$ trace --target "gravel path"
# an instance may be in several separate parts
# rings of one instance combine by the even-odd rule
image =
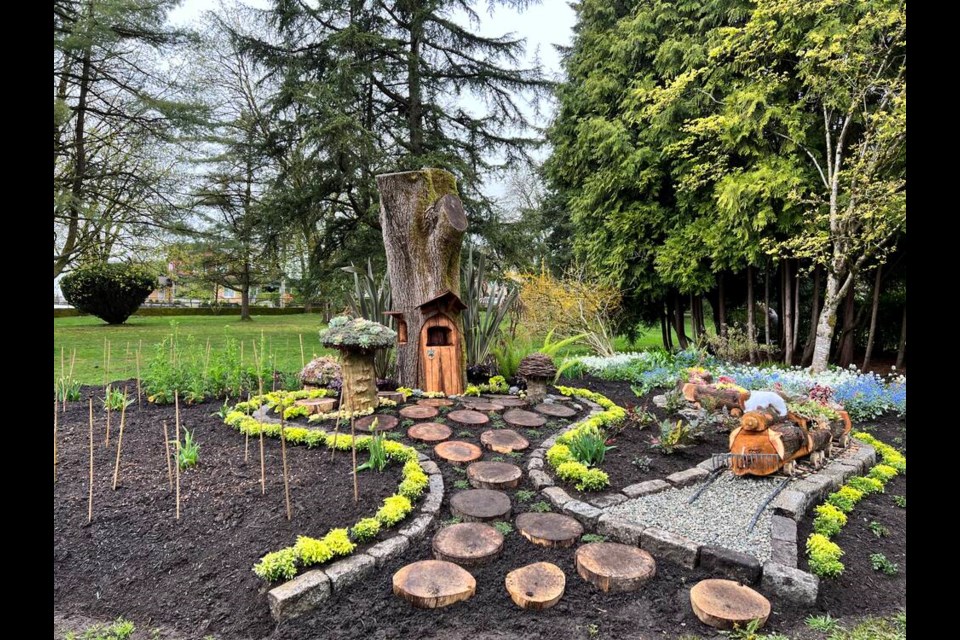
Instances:
[[[771,554],[770,538],[771,508],[767,506],[751,534],[746,534],[747,526],[755,511],[783,479],[777,478],[736,477],[725,471],[692,505],[686,504],[690,497],[702,485],[698,484],[629,500],[610,509],[610,513],[637,523],[662,529],[684,536],[700,544],[718,545],[753,555],[762,563],[769,559]]]

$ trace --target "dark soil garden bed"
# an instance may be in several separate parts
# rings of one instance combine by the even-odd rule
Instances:
[[[287,446],[293,521],[286,521],[280,441],[265,439],[266,495],[260,493],[259,439],[251,439],[249,461],[244,463],[244,436],[210,414],[219,407],[219,401],[181,407],[181,421],[200,445],[199,465],[181,474],[181,519],[175,520],[175,493],[169,489],[164,453],[162,421],[166,420],[172,439],[175,407],[144,404],[142,413],[129,406],[123,438],[120,481],[116,491],[111,490],[119,415],[112,416],[111,448],[104,447],[104,416],[95,406],[93,523],[87,524],[88,472],[88,410],[86,401],[70,404],[59,425],[57,481],[54,490],[54,601],[56,613],[111,618],[121,615],[137,620],[161,622],[197,638],[211,632],[220,638],[258,638],[267,635],[273,626],[263,593],[265,584],[251,569],[263,554],[293,544],[298,534],[320,537],[331,527],[351,526],[359,518],[373,515],[383,498],[394,493],[400,480],[400,465],[392,465],[383,473],[364,472],[360,476],[360,503],[354,504],[349,452],[338,452],[331,463],[329,451]],[[103,390],[94,388],[96,404]]]

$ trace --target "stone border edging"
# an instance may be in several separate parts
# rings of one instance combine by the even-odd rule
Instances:
[[[811,506],[842,485],[849,477],[862,474],[876,462],[876,450],[871,446],[858,441],[858,448],[846,457],[833,459],[821,469],[784,490],[768,507],[773,509],[771,525],[771,559],[762,564],[752,555],[715,545],[702,545],[672,532],[642,525],[607,514],[607,509],[628,500],[698,483],[706,479],[715,467],[714,459],[710,458],[691,468],[671,474],[663,479],[648,480],[624,487],[619,491],[602,493],[586,501],[574,499],[545,471],[544,454],[560,435],[580,425],[579,421],[569,425],[541,443],[527,461],[527,470],[531,483],[541,492],[555,509],[576,519],[589,531],[594,531],[621,543],[636,546],[690,569],[700,566],[731,579],[757,584],[771,594],[805,606],[814,606],[819,590],[819,577],[798,569],[797,523]],[[584,398],[577,398],[590,408],[590,415],[601,412],[602,407]]]
[[[291,619],[316,608],[332,595],[339,594],[377,569],[406,551],[414,541],[420,539],[438,516],[444,493],[444,484],[440,469],[428,456],[418,452],[419,463],[429,478],[429,490],[420,506],[420,513],[393,535],[362,552],[332,563],[323,568],[311,569],[269,590],[267,594],[271,615],[278,623]]]

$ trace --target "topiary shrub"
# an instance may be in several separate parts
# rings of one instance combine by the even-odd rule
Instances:
[[[81,267],[63,277],[60,285],[66,301],[82,312],[96,316],[109,324],[122,324],[136,311],[155,287],[155,277],[144,268],[133,265],[118,263],[103,263],[89,266]]]

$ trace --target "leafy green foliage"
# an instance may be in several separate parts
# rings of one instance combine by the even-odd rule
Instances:
[[[370,469],[381,473],[385,468],[387,464],[386,440],[382,432],[375,432],[370,441],[368,449],[369,457],[368,461],[358,466],[357,472]],[[371,425],[371,430],[375,429],[377,422],[376,418]]]
[[[146,269],[133,265],[118,263],[102,263],[78,268],[61,279],[60,286],[66,300],[73,306],[82,312],[97,316],[109,324],[122,324],[137,310],[154,288],[156,283],[155,278]]]
[[[689,425],[680,420],[673,423],[669,420],[664,420],[660,426],[660,436],[651,438],[651,446],[657,449],[666,455],[671,455],[676,451],[692,444],[695,440],[694,432]]]
[[[902,508],[906,508],[907,501],[906,496],[894,495],[896,496],[892,496],[894,502],[896,506]]]
[[[105,397],[100,400],[105,409],[109,408],[112,411],[117,412],[121,411],[124,407],[130,406],[134,401],[132,398],[128,398],[124,390],[113,388],[108,385],[105,393]]]
[[[351,535],[357,542],[364,542],[373,538],[378,534],[381,529],[380,522],[375,518],[363,518],[356,523],[350,530]]]
[[[514,527],[509,522],[501,521],[497,521],[492,523],[492,525],[501,535],[506,536],[514,531]]]
[[[650,469],[650,465],[652,461],[652,458],[648,456],[635,456],[630,462],[642,473],[647,473]]]
[[[522,489],[516,491],[515,495],[516,499],[520,502],[528,502],[536,496],[536,492],[530,490]]]
[[[863,498],[863,493],[849,486],[842,486],[839,490],[828,495],[826,501],[840,510],[845,513],[849,513],[853,510],[855,505]]]
[[[891,576],[897,574],[899,569],[898,564],[891,562],[883,553],[875,553],[870,555],[871,566],[876,571],[880,571],[886,575]]]
[[[81,398],[81,383],[77,380],[62,378],[58,378],[55,385],[55,396],[58,402],[69,401],[79,401]]]
[[[870,477],[857,476],[849,479],[846,483],[848,485],[867,495],[875,493],[884,493],[884,482],[876,478]]]
[[[875,521],[871,521],[868,525],[868,529],[876,536],[879,538],[888,537],[890,532],[888,528],[880,523]]]
[[[817,616],[812,615],[807,617],[805,620],[805,624],[811,629],[825,633],[829,633],[835,630],[839,624],[837,620],[833,618],[828,614]]]
[[[812,533],[807,540],[806,547],[810,569],[813,573],[821,577],[837,577],[844,571],[844,565],[839,561],[843,554],[841,548],[822,534]]]
[[[518,288],[508,285],[490,292],[484,254],[479,253],[474,261],[474,247],[470,244],[466,262],[462,268],[462,276],[463,284],[461,290],[464,294],[463,300],[466,305],[462,315],[468,367],[485,363],[501,331],[501,327],[509,310],[516,300]]]
[[[579,431],[569,442],[568,446],[571,454],[575,460],[589,466],[597,466],[603,463],[605,453],[617,447],[606,445],[606,437],[597,429],[584,429]]]
[[[454,488],[462,490],[470,488],[470,483],[466,480],[461,479],[454,482]]]
[[[815,510],[816,516],[813,523],[814,531],[828,538],[832,537],[838,533],[847,524],[847,517],[845,513],[832,504],[827,503],[816,507]]]
[[[199,445],[194,441],[192,433],[184,427],[184,440],[180,444],[178,454],[178,463],[181,469],[186,469],[194,466],[198,463],[199,455]]]
[[[545,501],[539,501],[530,505],[530,511],[540,513],[544,513],[551,512],[552,508],[550,504]]]
[[[606,542],[608,538],[607,536],[596,534],[588,533],[582,535],[580,541],[583,543]]]
[[[96,624],[86,629],[78,635],[74,632],[68,632],[65,636],[65,640],[126,640],[131,637],[135,630],[135,625],[121,616],[114,622],[107,624]]]

